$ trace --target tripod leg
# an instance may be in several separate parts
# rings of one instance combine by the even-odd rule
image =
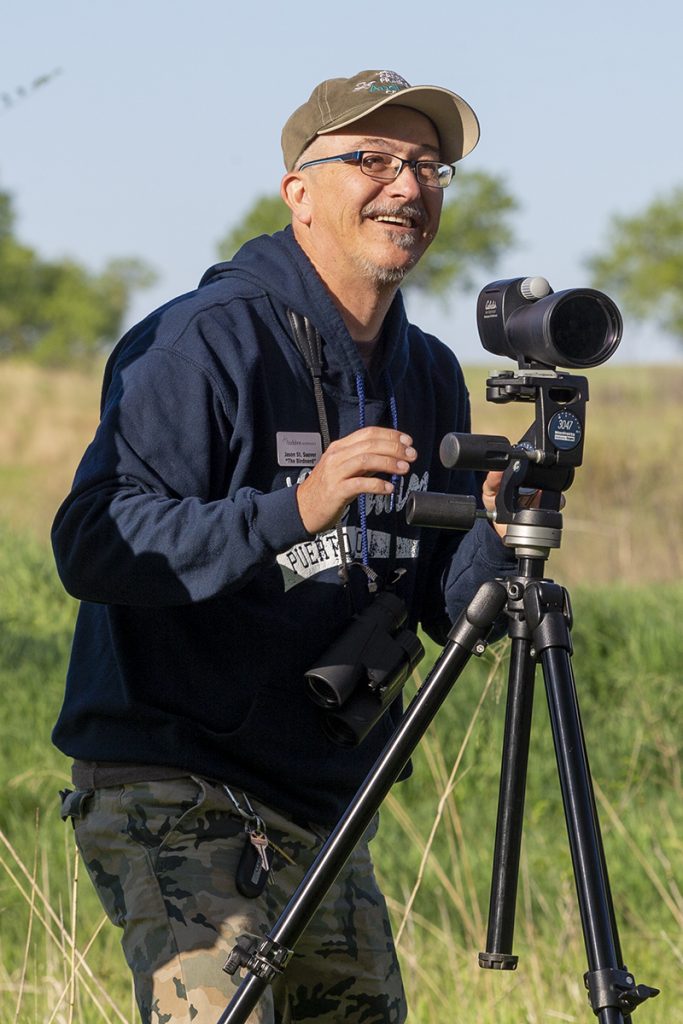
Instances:
[[[630,1019],[630,1013],[644,1000],[657,994],[658,990],[637,985],[622,963],[595,803],[570,656],[569,613],[568,595],[562,588],[548,581],[530,584],[525,593],[524,604],[534,643],[542,664],[583,932],[589,970],[584,978],[592,1007],[602,1024],[623,1024]]]
[[[530,640],[517,635],[512,639],[505,726],[489,911],[486,952],[479,953],[479,967],[511,970],[516,969],[518,958],[512,954],[512,949],[528,758],[532,714],[535,663],[530,654]]]
[[[485,638],[507,602],[507,590],[501,582],[491,581],[484,584],[459,618],[449,635],[449,641],[359,790],[323,847],[267,937],[255,949],[245,950],[236,947],[225,966],[230,974],[243,966],[249,973],[216,1024],[243,1024],[268,984],[285,967],[293,948],[407,761],[472,655],[483,650]]]

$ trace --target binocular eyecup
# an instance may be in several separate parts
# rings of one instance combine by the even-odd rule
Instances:
[[[398,695],[406,681],[425,653],[423,645],[414,632],[403,627],[407,614],[404,602],[391,592],[380,592],[366,609],[358,615],[311,669],[305,673],[311,699],[325,711],[322,727],[333,742],[345,747],[356,747],[375,725]]]

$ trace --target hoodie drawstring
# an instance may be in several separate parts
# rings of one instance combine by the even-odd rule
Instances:
[[[360,526],[361,530],[361,554],[363,567],[369,567],[369,555],[366,493],[361,493],[358,498]],[[398,430],[398,423],[397,404],[390,375],[385,368],[382,375],[393,428]],[[359,428],[361,429],[366,426],[365,391],[364,374],[356,373],[356,389],[359,402]],[[394,473],[391,478],[394,488],[390,500],[389,511],[393,513],[395,506],[395,494],[398,481],[398,476]],[[395,546],[395,526],[392,530],[392,550]]]

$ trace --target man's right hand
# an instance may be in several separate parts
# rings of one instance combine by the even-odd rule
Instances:
[[[411,437],[393,429],[377,427],[366,427],[331,443],[309,475],[297,488],[297,502],[302,521],[309,533],[315,534],[334,527],[346,506],[362,493],[388,495],[394,491],[393,483],[374,474],[405,475],[417,457]]]

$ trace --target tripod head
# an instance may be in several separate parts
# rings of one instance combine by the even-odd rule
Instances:
[[[493,515],[478,506],[474,496],[413,492],[405,508],[408,522],[423,526],[468,530],[478,517],[494,518],[497,523],[509,524],[505,541],[520,557],[547,558],[551,548],[560,547],[562,494],[573,482],[575,469],[582,463],[588,383],[585,377],[556,371],[556,362],[571,367],[589,367],[607,360],[621,340],[622,320],[616,305],[605,294],[586,288],[554,293],[544,277],[510,279],[491,283],[480,292],[477,309],[478,328],[484,349],[518,359],[518,371],[502,371],[487,378],[486,400],[496,403],[526,402],[535,404],[535,420],[516,445],[502,436],[450,433],[441,440],[440,457],[443,466],[487,472],[502,471],[503,475]],[[541,491],[537,508],[524,508],[522,498],[531,491]]]
[[[519,372],[505,371],[487,378],[487,400],[500,404],[514,401],[535,403],[535,420],[515,445],[504,436],[455,433],[446,434],[440,445],[440,458],[443,466],[487,472],[501,470],[503,474],[493,515],[479,506],[474,496],[413,492],[406,503],[407,522],[424,526],[468,530],[477,518],[495,518],[495,522],[509,524],[505,543],[515,548],[518,557],[547,557],[551,548],[560,548],[562,495],[572,484],[576,468],[582,463],[588,385],[587,378],[548,370],[524,371]],[[526,508],[523,504],[525,495],[536,490],[541,491],[538,508]]]

